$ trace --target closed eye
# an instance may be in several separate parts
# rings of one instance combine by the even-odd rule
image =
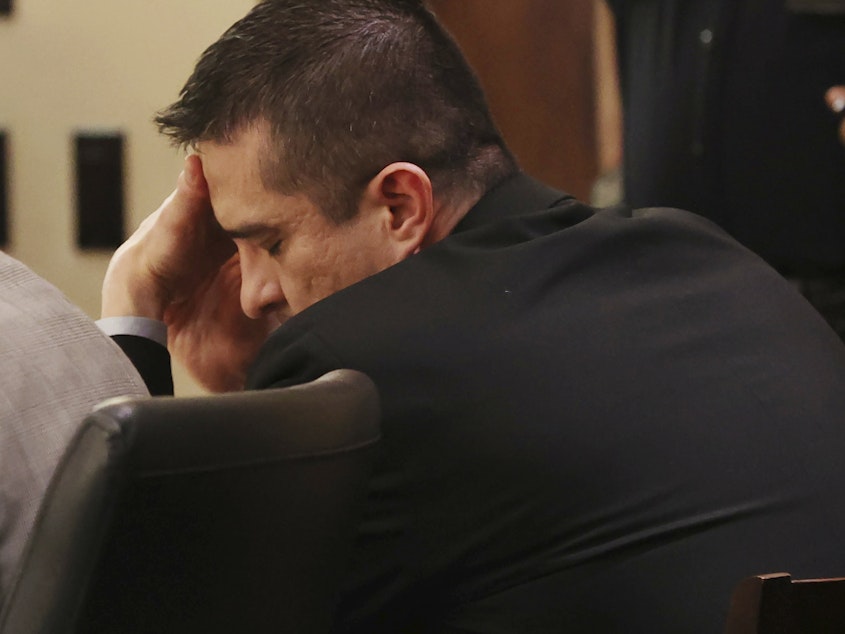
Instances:
[[[267,252],[272,256],[277,256],[280,252],[282,241],[278,240],[269,247],[267,248]]]

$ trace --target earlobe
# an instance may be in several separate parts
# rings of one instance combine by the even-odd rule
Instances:
[[[425,171],[415,164],[399,162],[386,166],[368,185],[368,194],[372,202],[386,210],[387,233],[399,259],[403,259],[419,251],[427,239],[434,217],[434,205],[431,181]]]

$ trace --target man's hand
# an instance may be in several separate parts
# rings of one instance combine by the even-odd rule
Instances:
[[[165,322],[168,326],[168,348],[203,387],[214,391],[242,389],[247,368],[270,331],[279,324],[264,320],[251,320],[243,314],[240,304],[240,267],[234,244],[215,221],[199,156],[188,156],[175,190],[164,202],[115,253],[108,267],[103,286],[102,317],[125,316],[147,317]]]
[[[184,301],[195,287],[212,276],[234,252],[234,246],[217,224],[214,218],[199,157],[189,156],[179,177],[176,190],[167,198],[157,211],[144,220],[136,231],[115,253],[110,263],[104,280],[102,300],[102,317],[123,316],[137,316],[163,320],[165,312],[172,303]]]
[[[279,324],[278,318],[270,317],[252,320],[243,313],[240,302],[241,275],[238,254],[228,259],[211,275],[204,279],[183,300],[172,302],[165,312],[164,319],[168,326],[168,347],[171,352],[201,385],[213,392],[241,390],[244,386],[247,371],[267,337]]]
[[[845,144],[845,85],[839,85],[831,88],[826,92],[825,99],[832,111],[842,116],[839,127],[839,136],[841,141]]]

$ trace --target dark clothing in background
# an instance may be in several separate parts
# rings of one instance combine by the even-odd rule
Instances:
[[[330,296],[288,320],[268,339],[251,371],[247,387],[258,389],[302,383],[340,366],[363,370],[378,384],[383,406],[383,441],[355,551],[354,564],[338,611],[336,631],[361,633],[452,632],[511,634],[635,632],[701,634],[722,631],[733,584],[749,574],[785,569],[800,577],[841,574],[845,566],[842,538],[845,533],[845,348],[811,307],[779,275],[705,219],[679,210],[594,209],[518,175],[487,194],[449,237],[394,266]]]
[[[616,15],[625,127],[625,201],[633,207],[664,205],[691,210],[710,218],[788,277],[811,279],[832,290],[833,302],[808,291],[807,295],[820,308],[827,302],[825,314],[845,316],[845,299],[834,297],[845,292],[845,150],[837,139],[837,121],[824,102],[824,92],[833,85],[845,83],[845,15],[796,14],[786,9],[784,0],[607,0]]]

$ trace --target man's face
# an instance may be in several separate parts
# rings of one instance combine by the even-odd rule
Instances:
[[[397,263],[388,244],[389,209],[362,208],[355,218],[340,225],[333,224],[306,196],[287,196],[265,188],[260,177],[259,158],[262,143],[261,128],[249,128],[229,144],[205,142],[198,146],[214,212],[219,223],[234,241],[239,253],[242,279],[241,302],[244,313],[253,318],[272,314],[284,319],[337,291]]]

